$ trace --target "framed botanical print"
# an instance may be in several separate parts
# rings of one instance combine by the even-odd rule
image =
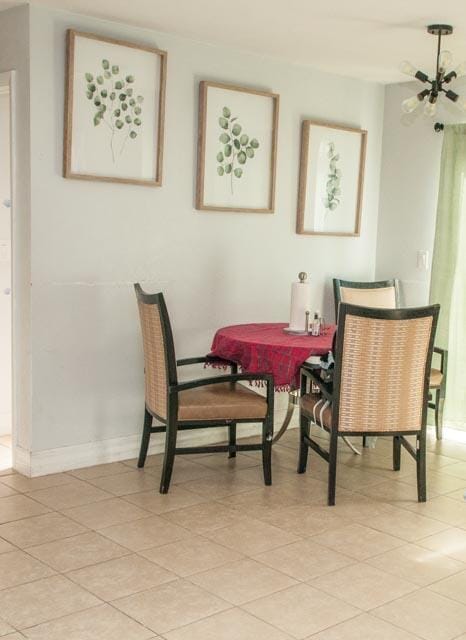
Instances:
[[[67,36],[67,52],[64,143],[64,177],[69,178],[118,182],[155,186],[160,186],[162,182],[165,92],[167,53],[154,48],[68,29]]]
[[[301,153],[297,221],[297,234],[314,235],[359,236],[360,226],[367,131],[338,125],[303,120],[302,127]]]
[[[200,85],[199,106],[198,170],[197,177],[196,208],[200,210],[269,213],[274,213],[276,160],[279,106],[279,98],[277,94],[220,83],[201,81]]]

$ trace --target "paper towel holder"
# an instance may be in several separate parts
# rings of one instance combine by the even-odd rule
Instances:
[[[304,329],[294,329],[289,326],[283,328],[283,332],[288,334],[299,335],[309,335],[309,321],[310,311],[306,310],[304,313]],[[307,284],[306,281],[308,277],[307,273],[303,271],[298,273],[298,278],[299,282],[295,284],[299,285],[297,286]]]

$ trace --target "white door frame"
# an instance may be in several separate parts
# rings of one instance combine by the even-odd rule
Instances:
[[[13,461],[12,466],[15,467],[15,454],[17,434],[15,398],[16,393],[15,376],[15,323],[14,304],[13,300],[15,279],[13,237],[14,239],[14,210],[16,198],[16,158],[15,154],[16,144],[15,133],[16,129],[15,124],[16,109],[15,80],[15,71],[11,71],[0,73],[0,91],[2,87],[8,87],[9,91],[10,113],[10,195],[11,202],[10,213],[10,242],[11,256],[10,260],[11,276],[11,301],[10,305],[11,313],[11,336],[12,354],[10,366],[12,395],[11,400],[12,436],[12,451]]]

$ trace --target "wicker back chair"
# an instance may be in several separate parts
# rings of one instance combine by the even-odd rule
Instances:
[[[273,377],[268,374],[237,374],[237,363],[203,356],[176,360],[173,337],[168,313],[162,293],[146,294],[138,284],[134,284],[139,311],[143,342],[145,381],[145,404],[143,432],[138,464],[138,468],[144,466],[152,433],[166,432],[165,451],[160,488],[161,493],[168,493],[176,454],[189,454],[227,452],[230,457],[235,457],[238,450],[262,450],[264,477],[265,484],[271,485],[271,450],[273,434],[273,414],[274,392]],[[213,427],[224,426],[229,430],[229,445],[214,445],[199,447],[176,447],[178,430]],[[231,374],[193,380],[178,383],[177,367],[198,363],[220,364],[231,369]],[[262,423],[262,438],[259,444],[236,444],[237,423]],[[259,380],[266,383],[267,393],[265,398],[237,382]],[[162,424],[154,427],[154,419]]]
[[[144,358],[145,384],[145,399],[147,408],[153,415],[165,420],[168,414],[168,408],[167,403],[169,386],[178,384],[175,354],[172,334],[165,302],[162,294],[144,294],[140,286],[136,285],[137,298],[142,334]]]
[[[335,278],[333,281],[334,288],[335,308],[336,314],[338,311],[338,303],[343,302],[351,304],[376,308],[400,308],[400,296],[399,281],[396,279],[372,282],[357,282],[344,280]]]
[[[341,303],[339,311],[333,383],[324,383],[317,369],[302,368],[301,389],[300,452],[298,472],[303,473],[306,469],[309,446],[329,462],[329,505],[335,504],[335,489],[338,436],[359,435],[390,436],[394,438],[393,453],[394,470],[399,470],[402,444],[415,459],[418,473],[418,497],[421,502],[426,500],[425,456],[426,450],[426,423],[430,368],[439,306],[393,310],[369,308]],[[314,422],[330,432],[330,449],[326,452],[310,436],[310,422]],[[417,441],[416,450],[406,439],[407,434],[415,436]],[[309,388],[310,381],[318,386],[321,393],[310,393]]]
[[[338,309],[340,302],[375,308],[401,308],[399,279],[371,282],[356,282],[337,279],[333,279],[335,310],[336,318],[338,314]],[[434,347],[434,353],[438,355],[439,363],[436,367],[431,369],[430,378],[429,408],[433,409],[435,413],[436,436],[439,441],[442,437],[443,419],[443,412],[445,400],[447,379],[448,351],[438,347]]]

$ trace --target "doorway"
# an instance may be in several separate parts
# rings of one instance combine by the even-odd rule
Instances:
[[[11,129],[11,73],[1,73],[0,78],[0,471],[12,467],[12,318],[12,296],[11,231],[12,222],[11,169],[12,150]]]

